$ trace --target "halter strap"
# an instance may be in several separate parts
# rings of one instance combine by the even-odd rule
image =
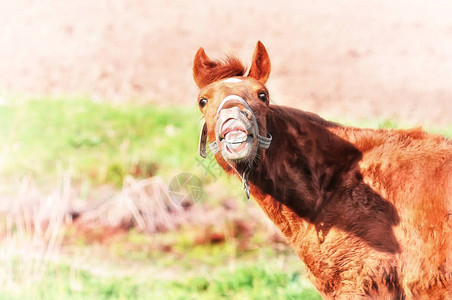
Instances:
[[[267,137],[264,137],[260,135],[258,135],[258,141],[259,147],[266,149],[268,149],[270,145],[272,140],[272,136],[267,132]]]
[[[258,135],[258,143],[259,147],[264,149],[268,149],[270,145],[272,140],[272,136],[268,133],[267,132],[267,137],[264,137],[260,135]],[[218,147],[218,143],[216,140],[208,145],[212,153],[215,154],[219,152],[220,150],[219,145]],[[205,145],[204,146],[204,152],[202,152],[205,156]],[[200,150],[202,146],[200,143]],[[202,155],[200,156],[203,156],[204,158],[206,157]]]
[[[231,100],[237,100],[243,104],[248,110],[252,111],[252,110],[248,103],[241,97],[233,94],[234,95],[229,95],[223,99],[218,108],[216,113],[217,115],[226,103],[227,102]]]
[[[217,141],[215,141],[211,143],[210,142],[209,147],[210,149],[213,154],[215,154],[219,152],[220,151]]]

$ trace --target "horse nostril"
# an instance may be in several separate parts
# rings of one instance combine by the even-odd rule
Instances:
[[[244,115],[245,115],[246,118],[251,120],[251,116],[249,112],[248,111],[244,111],[240,110],[240,112]]]

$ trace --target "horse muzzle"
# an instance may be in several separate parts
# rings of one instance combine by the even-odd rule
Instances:
[[[213,154],[215,154],[221,151],[223,158],[230,161],[237,162],[241,160],[247,159],[251,162],[254,158],[257,152],[258,148],[268,149],[271,143],[272,137],[268,132],[266,137],[260,135],[257,121],[252,110],[246,101],[242,98],[236,95],[229,95],[223,99],[216,113],[215,140],[208,145]],[[207,128],[205,122],[201,130],[199,145],[199,153],[202,157],[206,158]],[[230,107],[225,104],[231,105],[232,100],[236,105]],[[244,108],[239,108],[239,105]]]
[[[219,143],[220,150],[223,157],[224,158],[231,161],[239,161],[250,157],[254,157],[257,151],[258,145],[256,127],[252,120],[250,120],[251,112],[246,109],[242,110],[236,106],[221,110],[218,115],[218,119],[216,123],[215,130],[216,139]]]

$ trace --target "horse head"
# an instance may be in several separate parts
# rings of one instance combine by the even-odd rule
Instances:
[[[266,115],[269,108],[269,93],[265,85],[270,73],[271,66],[268,54],[263,44],[258,41],[253,57],[250,69],[247,75],[245,67],[235,58],[229,57],[223,61],[211,60],[205,53],[204,49],[200,48],[196,54],[193,67],[193,74],[195,82],[200,89],[198,100],[199,107],[205,118],[205,123],[202,129],[200,139],[200,155],[206,157],[205,147],[208,139],[210,143],[210,148],[218,161],[226,170],[233,169],[243,178],[256,162],[259,155],[259,149],[267,149],[270,145],[272,139],[266,128]]]

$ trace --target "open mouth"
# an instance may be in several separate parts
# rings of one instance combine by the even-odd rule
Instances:
[[[224,140],[227,151],[232,154],[237,154],[241,152],[245,149],[250,137],[252,141],[252,135],[250,135],[245,127],[241,122],[236,119],[231,118],[222,123],[221,129],[220,140]]]
[[[264,136],[259,135],[259,125],[252,110],[246,101],[238,95],[229,95],[222,100],[215,116],[216,121],[214,130],[215,136],[215,140],[208,145],[214,154],[220,152],[223,159],[225,159],[231,167],[238,166],[240,167],[246,165],[248,167],[255,162],[259,148],[268,149],[272,139],[271,135],[268,133]],[[205,123],[201,132],[199,152],[201,156],[205,157],[205,147],[207,132],[207,127]],[[227,101],[234,101],[238,103],[235,106]],[[239,104],[246,108],[240,108]],[[227,102],[229,106],[225,107]]]

